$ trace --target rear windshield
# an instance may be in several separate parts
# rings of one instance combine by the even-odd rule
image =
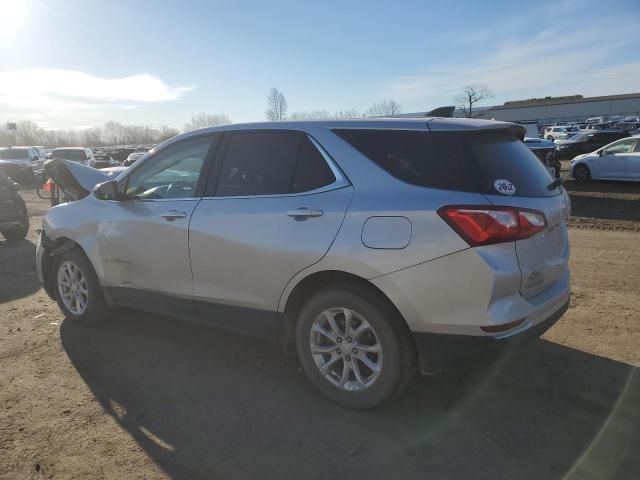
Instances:
[[[60,150],[55,150],[51,153],[53,158],[57,158],[75,161],[83,161],[87,159],[86,153],[84,150],[70,149],[62,149]]]
[[[537,157],[518,139],[505,133],[495,132],[441,132],[386,130],[351,130],[341,129],[334,132],[394,177],[411,184],[427,187],[486,194],[499,194],[498,188],[505,192],[504,185],[512,184],[509,194],[522,197],[534,197],[553,196],[560,192],[556,189],[549,191],[546,187],[554,180]]]
[[[29,159],[29,150],[24,148],[20,149],[12,148],[14,149],[0,149],[0,159]]]

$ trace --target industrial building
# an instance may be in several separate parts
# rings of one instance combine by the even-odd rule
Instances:
[[[604,121],[614,120],[621,121],[626,117],[640,117],[640,93],[590,97],[580,95],[538,98],[505,102],[503,105],[474,107],[473,114],[479,118],[526,123],[536,123],[540,126],[566,123],[571,122],[582,122],[599,117]],[[426,112],[399,114],[398,116],[424,116]],[[463,116],[463,112],[457,109],[454,116]]]
[[[635,117],[640,116],[640,93],[590,97],[584,97],[580,95],[561,97],[549,97],[527,100],[506,102],[502,105],[489,107],[478,112],[482,114],[481,118],[518,122],[536,122],[540,125],[571,122],[583,122],[590,118],[601,117],[605,120],[615,120],[620,121],[629,116]]]

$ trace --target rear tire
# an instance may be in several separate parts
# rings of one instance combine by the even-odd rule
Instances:
[[[575,167],[573,172],[573,176],[578,183],[585,183],[591,181],[591,176],[590,171],[588,167],[584,165],[579,165]]]
[[[96,325],[102,323],[108,319],[110,310],[104,298],[102,290],[94,270],[90,262],[81,250],[75,248],[57,256],[52,274],[56,300],[65,317],[74,323],[85,325]]]
[[[336,285],[316,293],[302,306],[296,326],[296,343],[299,359],[308,377],[318,390],[333,401],[348,408],[366,409],[376,406],[401,392],[415,374],[417,365],[415,345],[406,327],[396,311],[379,298],[364,289],[346,285]]]

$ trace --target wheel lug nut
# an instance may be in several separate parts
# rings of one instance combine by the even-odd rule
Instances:
[[[339,355],[343,354],[342,353],[341,349],[339,347],[337,350],[336,348],[336,353]]]
[[[341,337],[337,337],[336,341],[339,343],[342,343],[342,339]]]
[[[353,342],[352,341],[351,337],[347,337],[347,342],[349,343]]]
[[[356,354],[357,356],[358,350],[354,348],[352,352],[355,356]]]

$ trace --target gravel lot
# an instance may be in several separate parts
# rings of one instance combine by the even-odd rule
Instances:
[[[640,478],[640,257],[639,188],[599,183],[586,190],[570,185],[576,217],[571,221],[573,292],[570,311],[545,337],[487,367],[460,368],[439,376],[416,378],[402,396],[380,408],[365,412],[349,411],[327,402],[312,389],[293,358],[286,357],[278,347],[204,327],[125,310],[105,327],[79,328],[64,321],[56,305],[41,290],[34,270],[35,231],[21,244],[0,246],[0,478],[421,478],[540,478],[613,479]],[[25,191],[33,227],[38,226],[48,204]],[[603,200],[623,200],[613,212],[601,206]]]

